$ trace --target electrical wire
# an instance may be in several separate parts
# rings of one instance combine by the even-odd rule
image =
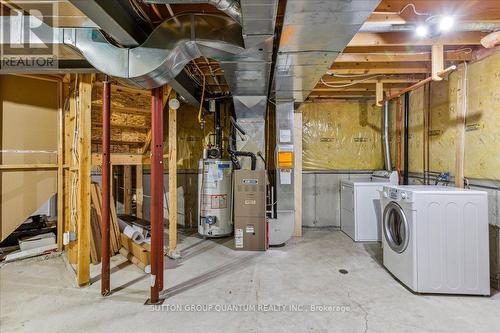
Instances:
[[[377,74],[379,75],[374,75],[364,79],[355,81],[350,83],[339,85],[332,85],[324,81],[323,78],[320,79],[321,83],[328,87],[333,88],[343,88],[348,87],[365,82],[376,78],[382,76],[384,76],[384,74]]]
[[[197,85],[201,87],[202,85],[202,83],[191,70],[190,65],[186,65],[184,69],[186,73]]]
[[[71,145],[71,152],[73,163],[73,165],[78,165],[79,161],[78,143],[79,139],[80,121],[80,106],[78,85],[79,83],[79,74],[75,74],[75,83],[73,91],[74,95],[75,105],[75,115],[73,133],[73,139]],[[77,229],[78,214],[77,203],[78,198],[77,194],[77,190],[79,181],[77,172],[72,172],[71,184],[72,183],[70,194],[70,223],[73,228],[73,232],[76,233]]]
[[[129,3],[132,9],[139,18],[145,22],[150,23],[151,25],[151,20],[149,17],[135,0],[129,0]]]
[[[405,5],[401,10],[397,12],[383,11],[375,11],[372,13],[377,14],[390,14],[399,15],[403,13],[407,8],[412,8],[414,13],[419,16],[429,16],[433,15],[429,13],[418,12],[415,5],[412,3],[408,3],[410,4]]]
[[[473,49],[469,47],[465,48],[464,48],[453,50],[447,50],[443,52],[448,53],[456,53],[463,52],[467,54],[469,54],[473,52]],[[429,53],[431,53],[430,51]]]
[[[162,21],[164,20],[164,19],[156,4],[152,3],[154,4],[151,4],[151,7],[156,16]]]
[[[374,75],[369,73],[357,74],[337,74],[333,72],[330,71],[326,73],[328,74],[335,77],[344,78],[350,78],[365,77],[367,76]]]

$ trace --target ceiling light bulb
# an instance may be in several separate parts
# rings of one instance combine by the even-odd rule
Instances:
[[[418,37],[426,37],[428,35],[429,31],[427,26],[425,25],[420,25],[418,26],[417,26],[415,31]]]
[[[452,27],[454,24],[454,18],[451,16],[444,16],[440,19],[439,24],[439,30],[442,31],[449,31]]]

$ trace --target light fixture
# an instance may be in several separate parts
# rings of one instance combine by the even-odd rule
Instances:
[[[416,27],[415,32],[418,37],[426,37],[428,35],[429,31],[428,27],[426,25],[422,24]]]
[[[444,32],[448,31],[453,27],[454,23],[454,18],[451,16],[449,16],[445,15],[440,18],[438,25],[440,31]]]

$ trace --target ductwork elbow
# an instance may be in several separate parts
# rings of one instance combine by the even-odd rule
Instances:
[[[241,8],[240,4],[238,0],[209,0],[208,2],[214,6],[218,9],[234,19],[236,21],[241,24],[242,15],[241,12]]]
[[[179,74],[187,63],[201,56],[222,60],[232,59],[245,51],[241,27],[229,18],[221,15],[208,15],[188,14],[167,20],[157,27],[143,44],[134,48],[120,48],[109,43],[99,31],[90,28],[78,29],[64,29],[64,43],[75,48],[97,69],[106,74],[129,81],[135,85],[147,89],[152,89],[167,84]]]

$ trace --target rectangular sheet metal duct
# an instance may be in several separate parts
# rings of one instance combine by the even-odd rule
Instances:
[[[313,88],[330,67],[337,57],[344,49],[379,3],[379,0],[288,0],[287,2],[274,76],[274,88],[276,103],[276,148],[278,152],[282,150],[294,150],[293,139],[293,113],[296,107],[306,100]],[[289,170],[277,168],[276,183],[277,214],[276,219],[270,219],[270,245],[285,243],[292,235],[294,228],[294,177],[293,168]]]
[[[267,105],[272,58],[277,4],[277,0],[240,0],[242,19],[243,36],[246,50],[236,61],[221,61],[221,66],[224,70],[226,79],[232,92],[235,110],[238,124],[248,133],[244,139],[238,138],[236,144],[238,150],[251,152],[255,154],[265,152],[265,117]],[[262,159],[257,159],[257,170],[265,167]],[[242,161],[243,168],[250,168],[248,159]]]
[[[283,99],[292,100],[299,103],[305,100],[319,80],[331,66],[340,52],[342,52],[376,7],[381,0],[287,0],[284,23],[276,65],[275,78],[275,84],[276,100]]]

